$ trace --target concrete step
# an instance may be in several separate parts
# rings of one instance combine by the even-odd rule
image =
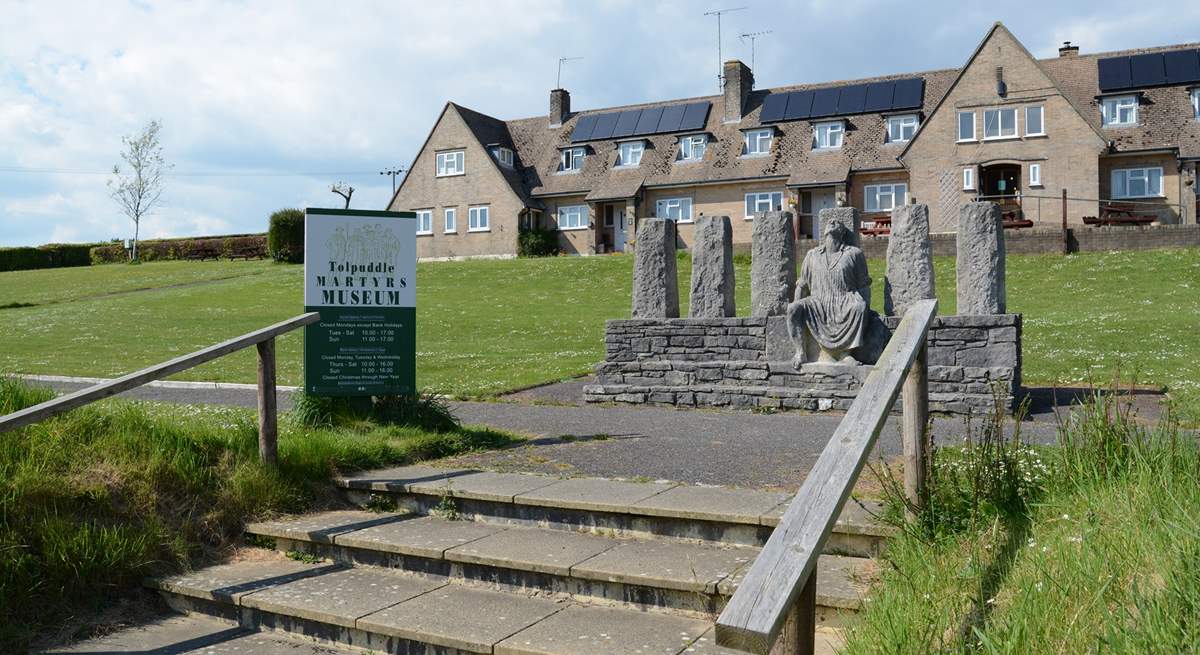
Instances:
[[[234,617],[240,627],[266,632],[277,631],[340,647],[347,646],[385,653],[491,653],[508,655],[604,655],[706,653],[730,653],[713,645],[711,620],[575,603],[561,599],[483,589],[453,583],[445,577],[414,574],[373,567],[346,568],[276,559],[237,562],[147,583],[160,590],[175,609],[185,612]],[[837,633],[821,630],[819,653],[833,653]]]
[[[651,538],[634,538],[447,518],[409,513],[387,514],[353,510],[327,512],[249,525],[245,531],[260,544],[273,539],[276,550],[315,554],[346,565],[378,566],[443,577],[455,583],[518,593],[560,597],[580,602],[665,611],[702,617],[718,614],[759,551],[759,547]],[[817,599],[824,623],[840,623],[841,612],[857,610],[875,567],[870,559],[825,555],[819,559]]]
[[[344,476],[335,481],[353,502],[365,507],[394,501],[399,508],[425,515],[441,510],[480,522],[537,527],[635,537],[652,536],[762,547],[791,500],[791,494],[758,490],[705,487],[665,482],[639,482],[590,478],[559,478],[550,476],[422,466],[408,466]],[[866,509],[852,500],[847,503],[826,547],[826,553],[864,557],[877,555],[894,529],[880,524],[872,515],[880,511],[878,503],[866,503]]]
[[[69,646],[43,651],[45,655],[89,654],[96,655],[112,655],[117,654],[144,655],[152,653],[163,655],[360,655],[360,651],[329,645],[321,645],[289,635],[258,632],[241,627],[238,623],[200,615],[179,615],[171,614],[143,624]]]

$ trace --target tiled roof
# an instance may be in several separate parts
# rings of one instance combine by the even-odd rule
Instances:
[[[481,145],[486,147],[494,144],[516,150],[509,132],[508,126],[505,122],[451,102]],[[528,206],[537,206],[541,204],[531,200],[527,189],[518,170],[497,164],[497,168],[519,198]],[[514,165],[519,165],[519,161],[515,161]]]

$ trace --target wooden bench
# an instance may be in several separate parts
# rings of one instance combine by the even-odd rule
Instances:
[[[1132,203],[1110,203],[1101,206],[1101,214],[1099,218],[1091,217],[1085,217],[1085,223],[1098,225],[1148,225],[1158,220],[1157,213],[1145,213]],[[1093,218],[1095,222],[1089,223],[1086,218]]]

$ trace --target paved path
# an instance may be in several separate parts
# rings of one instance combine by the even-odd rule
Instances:
[[[453,463],[502,470],[675,480],[680,482],[758,487],[797,487],[842,419],[838,413],[809,414],[797,413],[764,414],[727,410],[678,410],[669,408],[566,404],[579,398],[577,381],[514,394],[505,402],[451,402],[453,409],[464,423],[484,425],[535,436],[529,443],[514,448],[460,457]],[[190,385],[183,388],[173,385],[144,386],[125,395],[153,401],[216,404],[255,407],[256,399],[252,386],[218,388]],[[938,416],[932,423],[937,444],[960,443],[967,431],[963,418]],[[1044,414],[1020,424],[1022,438],[1037,443],[1053,443],[1056,425]],[[880,436],[875,455],[890,458],[900,454],[899,418],[892,418]],[[62,391],[73,391],[87,384],[60,380],[42,382]],[[280,409],[290,406],[290,393],[280,391]],[[1015,422],[1007,421],[1007,432],[1011,434]]]

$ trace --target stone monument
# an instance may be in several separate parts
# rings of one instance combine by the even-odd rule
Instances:
[[[710,216],[696,218],[694,234],[689,318],[714,318],[731,317],[735,315],[734,278],[732,228],[729,216]]]
[[[957,269],[957,314],[962,315],[979,315],[1002,314],[1006,312],[1005,264],[1006,254],[1001,211],[997,204],[988,202],[972,202],[961,206],[958,229],[956,265]]]
[[[795,284],[796,256],[792,213],[784,211],[769,211],[755,216],[752,237],[751,286],[751,315],[757,317],[785,314]]]
[[[898,207],[892,210],[891,233],[887,244],[884,296],[884,313],[889,316],[902,316],[914,301],[936,298],[932,250],[932,245],[929,235],[929,216],[927,204],[912,204]]]
[[[827,217],[828,209],[820,214],[823,231],[823,243],[808,252],[803,261],[799,278],[796,283],[794,300],[787,308],[787,325],[795,350],[793,366],[799,370],[815,346],[818,352],[817,361],[829,363],[860,364],[850,353],[864,344],[867,330],[871,282],[865,256],[860,248],[850,244],[852,236],[843,218],[855,219],[852,213]]]
[[[676,225],[673,220],[661,218],[643,218],[638,221],[632,296],[632,319],[679,318],[679,306],[676,255]]]

